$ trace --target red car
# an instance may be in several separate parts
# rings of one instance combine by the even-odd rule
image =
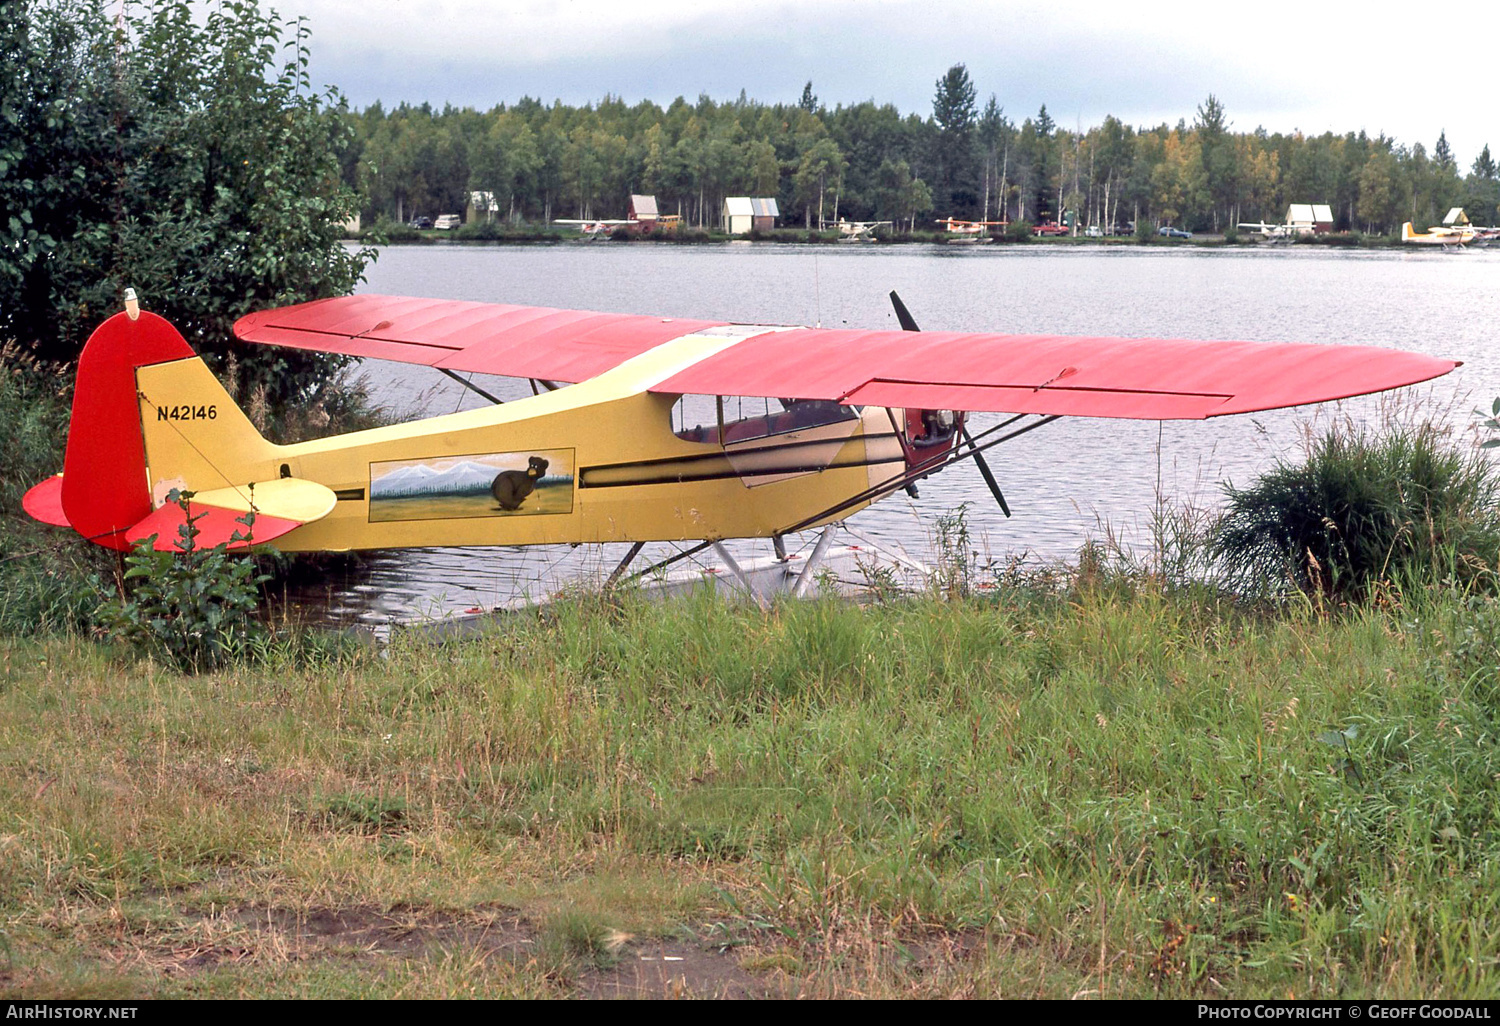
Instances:
[[[1044,236],[1063,236],[1068,234],[1069,230],[1066,226],[1050,222],[1035,226],[1034,231],[1034,235],[1039,237]]]

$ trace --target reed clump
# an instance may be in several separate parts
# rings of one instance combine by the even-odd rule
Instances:
[[[1210,555],[1217,561],[1220,581],[1235,594],[1252,597],[1284,593],[1288,588],[1334,600],[1361,601],[1382,582],[1447,579],[1459,587],[1491,585],[1500,550],[1500,480],[1493,465],[1470,438],[1456,437],[1450,428],[1425,419],[1391,418],[1375,429],[1341,419],[1307,438],[1304,458],[1299,463],[1283,459],[1246,489],[1225,486],[1229,502],[1210,539]]]

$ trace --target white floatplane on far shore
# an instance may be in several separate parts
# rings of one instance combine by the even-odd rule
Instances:
[[[874,241],[873,231],[883,226],[890,226],[894,223],[888,220],[876,221],[849,221],[841,219],[824,227],[837,227],[841,234],[841,241]]]
[[[1262,222],[1242,222],[1237,224],[1237,228],[1243,231],[1254,232],[1272,240],[1290,239],[1299,231],[1298,226],[1290,224],[1274,224]]]
[[[593,236],[608,235],[615,227],[638,224],[638,222],[624,219],[563,219],[559,218],[553,220],[554,224],[578,227],[582,236]]]

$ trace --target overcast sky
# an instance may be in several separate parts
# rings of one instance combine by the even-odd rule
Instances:
[[[954,2],[947,0],[695,0],[691,3],[632,0],[264,0],[284,15],[310,18],[314,81],[338,85],[356,107],[404,100],[486,108],[527,95],[579,105],[609,95],[668,103],[677,96],[733,99],[742,90],[759,102],[795,101],[809,79],[821,101],[830,106],[873,98],[928,116],[936,79],[953,63],[966,63],[982,103],[991,93],[1018,122],[1045,103],[1058,125],[1089,127],[1111,113],[1136,126],[1189,119],[1208,93],[1218,95],[1235,130],[1383,133],[1431,147],[1444,128],[1464,170],[1486,142],[1498,145],[1494,62],[1465,39],[1493,40],[1500,25],[1500,4],[1431,5],[1384,9],[1378,4],[1275,0],[1233,5],[1201,0]]]

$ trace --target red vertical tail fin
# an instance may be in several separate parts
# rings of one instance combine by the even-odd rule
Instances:
[[[114,315],[97,328],[87,342],[79,361],[61,489],[61,505],[68,522],[84,537],[114,549],[129,550],[125,531],[152,513],[153,506],[148,477],[135,372],[137,367],[191,358],[196,355],[172,324],[159,316],[143,311],[134,319],[124,312]]]

